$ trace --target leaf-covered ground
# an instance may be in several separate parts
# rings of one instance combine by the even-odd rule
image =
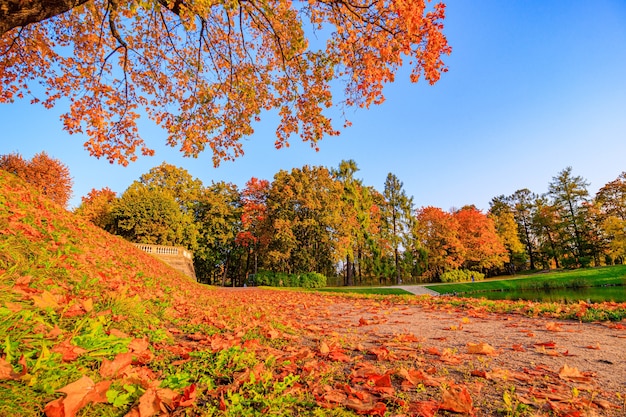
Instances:
[[[0,416],[222,416],[273,415],[334,416],[370,415],[399,416],[494,415],[625,416],[626,375],[624,349],[626,326],[619,320],[626,309],[625,305],[567,305],[477,301],[473,302],[448,297],[350,296],[262,289],[215,289],[196,284],[120,239],[109,235],[43,199],[18,180],[0,170]]]

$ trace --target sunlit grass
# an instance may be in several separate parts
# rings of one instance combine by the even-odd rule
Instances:
[[[581,288],[599,286],[626,285],[626,265],[600,267],[566,271],[558,271],[513,277],[506,279],[497,278],[474,283],[457,283],[430,285],[425,287],[442,294],[477,294],[481,292],[494,291],[535,290],[545,290],[565,288]]]

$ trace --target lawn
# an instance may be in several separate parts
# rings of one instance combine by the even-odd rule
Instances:
[[[518,291],[533,290],[537,291],[570,288],[578,288],[626,285],[626,265],[616,265],[603,267],[550,272],[519,276],[506,279],[496,278],[478,282],[457,283],[430,285],[426,287],[441,294],[461,294],[466,295],[492,291]]]

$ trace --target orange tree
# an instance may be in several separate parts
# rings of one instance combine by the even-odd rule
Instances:
[[[276,110],[280,119],[276,131],[276,147],[286,146],[291,135],[297,133],[314,147],[323,136],[339,133],[323,110],[334,104],[330,86],[337,78],[345,83],[344,105],[366,107],[383,101],[382,85],[393,80],[397,70],[404,62],[412,66],[411,80],[415,82],[422,76],[430,83],[435,83],[446,68],[441,57],[451,51],[443,34],[444,4],[429,5],[423,0],[312,0],[304,3],[285,0],[211,1],[167,0],[130,1],[110,0],[0,0],[0,104],[27,96],[49,108],[63,98],[68,98],[69,108],[63,116],[64,129],[71,133],[85,133],[88,137],[85,146],[92,155],[123,164],[136,159],[138,153],[153,154],[138,132],[136,121],[142,112],[168,131],[167,145],[179,147],[186,156],[195,156],[209,146],[215,163],[243,154],[241,139],[253,133],[253,124],[264,110]],[[325,45],[309,43],[307,36],[314,33],[326,38]],[[40,97],[32,88],[38,82],[46,88]]]
[[[62,206],[66,206],[72,194],[72,186],[73,182],[68,167],[59,160],[49,156],[44,151],[33,156],[31,160],[24,160],[21,155],[16,153],[4,155],[0,155],[0,168],[20,177],[44,195]]]
[[[486,215],[472,205],[468,205],[456,211],[452,214],[458,223],[458,236],[460,241],[464,248],[465,255],[463,265],[467,269],[482,272],[494,271],[502,267],[507,259],[507,251],[500,237],[497,232],[495,223],[492,218]]]
[[[113,205],[117,198],[116,193],[109,188],[107,187],[100,190],[92,189],[87,195],[82,197],[80,206],[75,210],[75,214],[82,216],[92,223],[101,228],[108,231],[113,230],[113,220],[112,213]]]

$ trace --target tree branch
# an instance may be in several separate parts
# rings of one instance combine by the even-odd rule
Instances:
[[[13,28],[23,27],[29,24],[36,23],[64,13],[80,5],[88,2],[90,0],[0,0],[0,36],[2,36]]]

